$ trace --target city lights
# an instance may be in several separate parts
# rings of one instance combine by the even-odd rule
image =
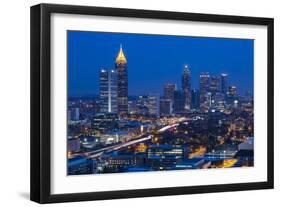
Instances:
[[[67,141],[68,175],[154,171],[167,170],[208,169],[214,168],[247,167],[254,166],[253,148],[254,140],[254,124],[253,95],[249,92],[241,94],[239,86],[233,84],[231,75],[226,73],[215,74],[211,71],[200,71],[199,75],[193,76],[193,64],[182,64],[181,73],[177,74],[177,79],[172,78],[157,87],[161,89],[162,93],[146,92],[139,94],[129,94],[130,84],[130,74],[134,69],[129,66],[130,60],[125,56],[131,52],[121,45],[119,51],[112,62],[113,67],[100,67],[98,78],[92,81],[98,82],[98,90],[93,91],[94,96],[68,97],[68,109],[67,113],[68,125],[68,136]],[[198,79],[198,87],[194,87],[192,79]],[[145,84],[145,76],[150,74],[144,74],[143,80]]]

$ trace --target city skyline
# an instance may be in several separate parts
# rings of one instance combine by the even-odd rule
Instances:
[[[229,85],[236,85],[238,92],[243,94],[247,91],[253,92],[253,40],[222,39],[216,38],[203,38],[166,36],[126,34],[97,33],[95,32],[76,32],[72,31],[68,33],[68,64],[69,68],[68,79],[68,91],[70,97],[89,96],[99,94],[99,73],[101,68],[115,69],[114,63],[118,53],[120,45],[122,42],[124,53],[128,60],[128,90],[129,96],[134,95],[142,95],[152,93],[157,93],[163,95],[163,88],[166,83],[175,83],[178,89],[182,87],[182,83],[181,76],[184,70],[185,65],[188,65],[191,73],[191,88],[199,89],[199,77],[202,72],[209,72],[210,76],[219,76],[223,73],[229,74]],[[188,54],[192,52],[198,53],[198,49],[205,48],[208,52],[202,56],[202,62],[194,64],[192,58],[183,58],[179,50],[175,54],[175,48],[182,49],[183,46],[178,45],[183,42],[187,42],[192,50],[186,53]],[[205,62],[203,65],[213,65],[218,56],[224,57],[221,63],[216,63],[217,67],[211,68],[208,70],[200,70],[196,69]],[[156,39],[156,46],[144,44],[141,47],[135,40],[132,44],[132,39],[136,38],[143,43],[148,43]],[[138,87],[142,82],[140,74],[148,73],[152,75],[145,78],[145,83],[142,87]],[[167,48],[166,52],[154,53],[152,57],[153,50],[160,48]],[[102,45],[98,42],[101,38],[109,38]],[[226,70],[217,69],[228,64],[230,69]],[[166,58],[167,54],[171,58],[163,64],[163,60],[167,60],[167,58],[159,59],[161,56]],[[163,43],[168,40],[174,40],[175,44]],[[242,73],[241,68],[250,68]],[[234,69],[233,62],[236,62],[237,69]],[[136,44],[136,50],[130,49]],[[144,57],[139,54],[145,51]],[[214,53],[209,53],[212,51],[221,51]],[[158,65],[153,62],[160,61]],[[219,48],[224,48],[223,53]],[[208,61],[212,56],[213,61]],[[152,51],[147,49],[152,47]],[[190,60],[184,62],[183,59]],[[148,68],[147,63],[151,63]],[[171,68],[171,64],[176,65]],[[195,60],[199,59],[196,56]],[[149,69],[156,68],[153,70]]]
[[[254,166],[254,103],[252,91],[248,91],[253,77],[251,69],[253,46],[249,40],[227,40],[203,38],[155,36],[147,35],[104,34],[103,44],[100,50],[97,50],[98,38],[92,37],[88,39],[77,39],[69,44],[68,68],[69,84],[67,118],[68,122],[67,141],[68,175],[154,171],[246,167]],[[71,94],[80,90],[84,93],[89,91],[99,96],[80,98],[71,97]],[[233,71],[225,71],[218,73],[212,67],[219,68],[220,62],[230,66]],[[193,65],[209,65],[209,61],[217,63],[202,71],[193,69]],[[117,42],[123,43],[126,39],[126,49],[120,44],[116,53],[112,55],[113,48]],[[192,62],[179,67],[180,62],[187,59],[186,54]],[[196,49],[201,49],[200,58],[196,53]],[[240,68],[247,68],[248,72],[240,72]],[[194,79],[198,81],[198,87],[194,86]],[[134,36],[134,43],[129,41]],[[240,94],[239,90],[246,90]],[[121,39],[115,36],[122,35]],[[113,40],[114,44],[108,45]],[[190,46],[193,42],[194,47]],[[190,47],[186,45],[187,41]]]

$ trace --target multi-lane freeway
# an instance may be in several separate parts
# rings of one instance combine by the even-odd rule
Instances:
[[[149,140],[153,138],[153,135],[142,135],[142,136],[133,140],[115,145],[106,147],[99,149],[87,152],[73,154],[76,155],[81,155],[90,158],[94,158],[99,157],[104,153],[106,153],[116,151],[122,148],[128,147],[128,146],[143,142]],[[181,121],[182,122],[187,121],[187,119],[185,118],[181,118],[178,123],[170,125],[165,126],[156,131],[159,133],[162,133],[170,129],[177,127]]]
[[[108,152],[116,151],[122,148],[127,147],[134,144],[146,141],[152,138],[153,136],[151,135],[150,135],[136,139],[123,143],[108,147],[102,148],[103,149],[96,150],[89,152],[85,153],[85,156],[90,157],[88,158],[93,158],[101,156],[103,153]]]

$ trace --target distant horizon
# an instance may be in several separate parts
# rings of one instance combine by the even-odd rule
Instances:
[[[236,85],[239,95],[244,95],[248,90],[253,95],[254,40],[198,37],[186,37],[155,35],[129,34],[94,32],[68,31],[68,92],[69,98],[73,98],[94,96],[98,96],[99,92],[99,72],[101,68],[115,69],[114,65],[115,59],[119,50],[119,45],[122,44],[125,55],[128,61],[128,74],[129,96],[148,95],[152,93],[156,93],[162,96],[165,83],[175,83],[178,89],[181,89],[181,76],[185,65],[189,66],[191,73],[191,89],[199,89],[199,74],[203,72],[209,72],[210,76],[219,76],[223,73],[228,74],[228,79],[229,85]]]

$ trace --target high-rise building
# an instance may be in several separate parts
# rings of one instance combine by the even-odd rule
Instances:
[[[148,96],[138,96],[136,102],[137,112],[138,114],[147,115],[149,114],[149,108],[148,110],[149,101]]]
[[[159,95],[157,94],[150,94],[148,97],[148,107],[147,105],[149,113],[151,115],[159,116]]]
[[[207,105],[206,106],[210,108],[212,105],[212,96],[211,92],[207,92],[206,97],[206,101]]]
[[[100,113],[91,118],[91,126],[95,134],[104,133],[110,132],[115,130],[118,126],[118,121],[117,123],[118,117],[118,115],[117,114],[107,113]]]
[[[68,111],[68,120],[74,121],[78,121],[80,118],[80,109],[78,108],[70,108]]]
[[[174,97],[174,92],[176,89],[176,84],[172,83],[168,83],[164,85],[164,99],[168,99],[172,101],[173,101]]]
[[[216,93],[220,91],[220,78],[217,76],[211,76],[210,80],[209,91],[213,95]]]
[[[221,93],[226,94],[227,93],[228,83],[228,75],[226,74],[221,74],[221,84],[220,82],[221,88]]]
[[[200,105],[199,100],[199,91],[195,89],[194,88],[191,92],[191,107],[192,109],[196,109],[199,108]]]
[[[123,115],[128,113],[128,74],[127,61],[122,49],[122,44],[120,47],[120,50],[118,54],[115,62],[115,66],[117,73],[117,97],[118,113],[119,115]]]
[[[229,86],[229,95],[232,97],[236,97],[237,95],[237,91],[236,86]]]
[[[186,64],[184,67],[184,70],[182,76],[182,89],[183,91],[187,90],[190,91],[191,89],[191,76],[189,68]]]
[[[174,93],[173,111],[175,113],[181,113],[185,111],[185,95],[183,91],[181,90],[176,90]]]
[[[186,64],[184,67],[184,70],[182,76],[182,91],[184,92],[185,96],[185,110],[190,109],[191,101],[191,76],[189,68]]]
[[[99,78],[100,84],[100,89],[99,94],[100,92],[100,108],[101,112],[108,113],[117,113],[117,75],[115,70],[111,70],[101,69],[100,72],[100,80]]]
[[[161,99],[160,102],[160,115],[163,116],[167,116],[171,115],[172,111],[172,101],[169,99]]]
[[[208,91],[209,93],[209,89],[210,77],[209,73],[204,72],[200,74],[199,88],[200,98],[199,96],[200,100],[200,106],[206,102],[206,95]]]
[[[129,100],[128,103],[128,111],[130,114],[134,114],[137,113],[137,101],[135,100]]]

